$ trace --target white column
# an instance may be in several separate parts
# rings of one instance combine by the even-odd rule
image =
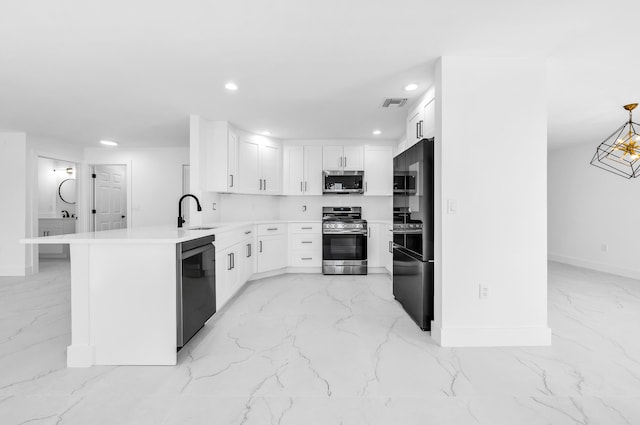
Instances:
[[[434,338],[443,346],[505,346],[550,345],[551,333],[547,325],[546,161],[547,155],[546,66],[543,58],[442,57],[437,65],[436,98],[436,230],[436,260],[435,319],[432,325]],[[486,288],[486,296],[482,296],[481,286]]]

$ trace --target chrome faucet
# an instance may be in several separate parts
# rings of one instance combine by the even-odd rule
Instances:
[[[180,198],[179,203],[178,227],[179,228],[183,227],[182,226],[182,225],[185,221],[182,215],[182,203],[183,199],[187,197],[191,197],[196,201],[197,205],[197,211],[202,211],[202,209],[200,203],[198,199],[195,195],[191,194],[185,194]]]
[[[70,216],[68,211],[67,210],[63,210],[61,211],[62,213],[62,217],[65,218],[69,218]]]

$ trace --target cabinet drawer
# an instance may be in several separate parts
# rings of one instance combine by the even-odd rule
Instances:
[[[286,232],[287,228],[286,223],[275,223],[273,224],[259,224],[257,232],[259,236],[265,236],[282,234]]]
[[[294,251],[302,250],[307,251],[314,250],[321,253],[322,245],[322,235],[311,235],[297,234],[292,236],[292,244],[291,249]]]
[[[320,267],[322,264],[322,255],[320,254],[300,252],[295,252],[297,253],[292,254],[291,262],[291,266],[296,267]]]
[[[230,247],[249,237],[253,237],[254,231],[253,226],[248,226],[240,229],[236,229],[228,232],[224,232],[216,233],[215,238],[214,245],[216,246],[216,250],[222,250]]]
[[[321,222],[311,222],[309,223],[294,223],[290,224],[291,228],[291,232],[294,234],[314,234],[321,235]]]

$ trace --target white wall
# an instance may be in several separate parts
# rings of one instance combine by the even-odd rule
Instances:
[[[434,338],[444,346],[474,346],[543,345],[550,344],[550,331],[547,326],[546,183],[546,73],[544,60],[521,58],[442,57],[437,66],[436,105],[436,184],[437,189],[436,222],[436,304],[435,319],[432,326]],[[447,214],[448,200],[457,201],[457,214]],[[488,285],[488,298],[479,299],[479,284]]]
[[[19,240],[26,237],[29,223],[28,216],[28,202],[27,171],[27,146],[25,133],[0,133],[0,176],[1,198],[6,203],[0,210],[0,276],[24,276],[27,272],[27,246],[19,244]]]
[[[635,179],[626,179],[590,165],[590,161],[600,140],[595,135],[593,142],[569,147],[549,152],[548,187],[548,216],[549,226],[548,233],[549,259],[638,279],[640,279],[640,267],[634,235],[636,215],[640,208],[640,183]],[[606,252],[602,247],[606,244]]]
[[[117,147],[115,148],[88,148],[84,150],[84,167],[88,168],[91,164],[126,164],[128,168],[128,205],[130,209],[128,220],[128,227],[134,227],[165,225],[176,225],[178,210],[178,201],[182,193],[182,166],[189,163],[189,147],[176,147],[128,149]],[[87,198],[83,203],[83,208],[88,208]]]

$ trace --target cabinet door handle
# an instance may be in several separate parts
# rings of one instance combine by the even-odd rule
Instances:
[[[307,192],[308,190],[307,185],[307,181],[305,181],[304,184],[304,191]]]
[[[420,138],[424,137],[423,132],[423,120],[422,120],[419,122],[420,126]]]
[[[314,258],[310,257],[302,257],[301,260],[311,260]]]
[[[301,227],[302,230],[311,230],[314,228],[312,227]]]
[[[259,179],[260,185],[260,189],[258,190],[262,190],[262,179]]]
[[[371,238],[371,227],[369,227],[368,230],[368,237]]]
[[[368,190],[368,182],[365,182],[365,192],[369,191]]]
[[[251,244],[248,244],[246,245],[247,249],[247,253],[246,258],[251,257]]]
[[[340,160],[340,167],[344,166],[343,165],[343,158],[341,155]]]
[[[250,234],[253,232],[250,230],[246,231],[245,230],[244,234]]]
[[[233,187],[234,185],[234,177],[232,173],[230,176],[231,181],[230,183],[230,187]]]
[[[303,189],[303,183],[301,180],[300,185],[300,192],[301,192],[305,191]]]
[[[344,160],[344,168],[348,167],[347,166],[347,158],[345,155]]]
[[[228,256],[228,265],[227,270],[231,270],[232,268],[232,266],[231,253],[227,254]]]
[[[259,241],[259,252],[262,253],[263,251],[262,241]]]
[[[267,188],[267,181],[268,180],[264,179],[264,189],[266,192]]]
[[[310,244],[314,242],[311,241],[301,241],[302,244]]]
[[[392,245],[392,241],[389,241],[389,252],[392,253],[393,253]]]
[[[278,230],[277,226],[276,228],[267,228],[267,231],[276,231]]]

